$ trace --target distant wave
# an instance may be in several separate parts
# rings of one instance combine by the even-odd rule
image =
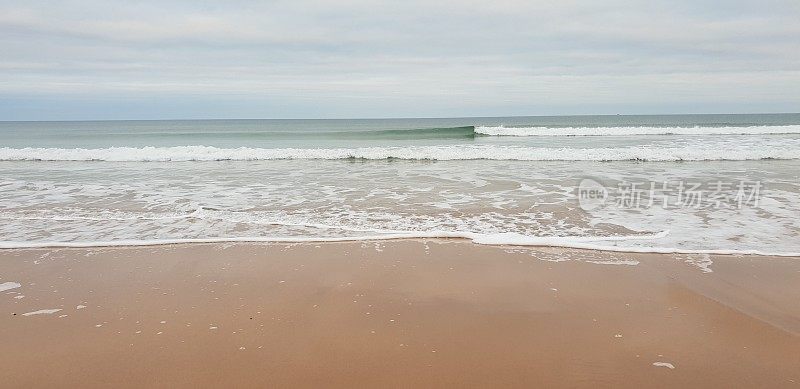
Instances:
[[[516,127],[494,126],[475,126],[475,134],[493,136],[514,136],[518,137],[539,136],[620,136],[643,135],[738,135],[767,134],[800,134],[800,125],[785,125],[783,126],[749,126],[745,127],[735,126],[713,127],[603,127]]]
[[[358,130],[344,131],[317,132],[308,134],[309,137],[325,137],[335,139],[373,139],[380,140],[384,139],[405,140],[436,139],[448,139],[471,138],[475,137],[474,126],[463,126],[461,127],[429,128],[407,129]],[[299,133],[293,133],[295,137]]]
[[[433,139],[452,139],[475,138],[474,126],[460,126],[458,127],[423,128],[381,129],[320,130],[316,131],[300,130],[264,130],[256,129],[247,131],[237,130],[223,130],[205,129],[148,131],[126,132],[93,132],[89,134],[78,135],[89,137],[104,137],[123,136],[127,138],[156,138],[179,139],[189,137],[197,139],[208,138],[217,138],[243,140],[300,139],[366,140],[410,140]]]
[[[234,132],[224,131],[212,132],[208,131],[198,132],[164,132],[152,135],[173,137],[194,136],[221,136],[227,138],[272,139],[302,139],[306,138],[313,139],[358,140],[411,140],[434,139],[452,139],[475,138],[474,126],[462,126],[460,127],[425,128],[399,129],[363,129],[320,131],[240,131]]]
[[[488,145],[461,145],[343,148],[274,148],[221,148],[205,146],[147,147],[138,148],[118,147],[92,149],[74,148],[0,148],[0,161],[94,161],[141,162],[222,161],[288,160],[293,159],[337,160],[348,159],[379,160],[395,159],[408,160],[499,160],[544,161],[695,161],[721,160],[800,159],[800,147],[795,143],[781,142],[757,147],[745,145],[688,146],[667,148],[636,147],[610,148],[548,148]]]

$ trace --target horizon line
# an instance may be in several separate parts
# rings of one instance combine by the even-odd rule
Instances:
[[[293,118],[169,118],[147,119],[77,119],[55,120],[10,120],[0,119],[0,123],[41,122],[39,123],[56,122],[112,122],[135,121],[222,121],[231,120],[254,121],[264,120],[285,121],[297,121],[301,120],[314,121],[357,120],[408,120],[412,119],[435,120],[462,119],[482,119],[535,117],[539,118],[556,117],[623,116],[623,117],[638,116],[703,116],[726,115],[738,115],[742,116],[753,115],[800,115],[800,112],[757,112],[741,113],[719,112],[713,112],[709,113],[674,113],[652,114],[594,114],[544,115],[517,115],[495,116],[448,116],[436,117],[432,116],[420,117],[362,117],[340,118],[301,118],[297,117]]]

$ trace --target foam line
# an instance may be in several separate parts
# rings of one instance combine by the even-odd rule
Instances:
[[[800,159],[800,142],[777,141],[757,147],[747,145],[719,147],[719,145],[658,148],[639,146],[616,148],[558,148],[490,145],[455,145],[376,147],[319,149],[281,148],[221,148],[206,146],[146,147],[117,147],[92,149],[74,148],[0,148],[0,161],[100,161],[125,162],[237,161],[278,160],[304,159],[309,160],[338,160],[353,159],[376,160],[398,159],[407,160],[504,160],[531,161],[666,161],[755,160],[770,159],[783,160]]]
[[[786,125],[784,126],[750,126],[690,127],[649,127],[645,126],[627,127],[516,127],[494,126],[475,126],[475,133],[480,135],[525,137],[530,136],[621,136],[644,135],[766,135],[789,134],[800,134],[800,125]]]
[[[555,247],[604,251],[636,253],[741,255],[777,256],[800,257],[800,253],[763,252],[759,250],[705,249],[700,250],[662,247],[641,247],[619,246],[611,244],[602,244],[602,242],[618,242],[636,240],[651,240],[665,237],[670,232],[664,231],[655,234],[605,237],[596,236],[540,237],[527,236],[515,233],[483,234],[464,232],[429,231],[427,232],[411,232],[345,237],[251,237],[205,238],[150,240],[127,240],[72,242],[22,242],[0,241],[0,249],[55,248],[78,248],[163,245],[197,243],[229,243],[233,242],[250,243],[298,243],[321,242],[342,242],[431,238],[457,238],[466,239],[480,245],[507,246]]]
[[[0,292],[3,292],[8,290],[15,289],[21,287],[21,284],[16,282],[2,282],[4,283],[0,283]]]

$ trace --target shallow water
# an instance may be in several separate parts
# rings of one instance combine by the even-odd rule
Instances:
[[[287,121],[235,121],[2,123],[0,149],[0,239],[5,247],[60,243],[248,239],[321,240],[366,237],[422,236],[461,236],[485,243],[580,245],[610,249],[618,248],[745,251],[800,253],[800,180],[800,115],[693,115],[665,117],[604,117]],[[592,204],[579,196],[588,183],[604,190],[606,198]],[[484,136],[478,132],[514,133]]]

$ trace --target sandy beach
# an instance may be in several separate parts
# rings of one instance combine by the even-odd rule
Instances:
[[[788,1],[306,1],[0,1],[0,301],[0,389],[79,388],[800,388],[800,0]]]
[[[213,386],[374,387],[532,387],[620,387],[715,386],[797,387],[800,383],[800,261],[785,257],[628,254],[548,248],[524,248],[481,246],[458,240],[407,240],[403,241],[308,244],[201,244],[81,249],[25,249],[0,251],[1,375],[6,387],[209,387]]]

